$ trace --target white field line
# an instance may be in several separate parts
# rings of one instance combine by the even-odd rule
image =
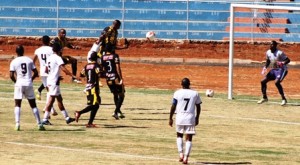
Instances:
[[[27,146],[39,148],[53,149],[56,150],[70,151],[84,153],[89,153],[105,155],[113,156],[130,158],[147,159],[156,160],[173,161],[179,161],[176,159],[162,158],[155,156],[155,157],[150,156],[146,156],[129,154],[113,152],[108,152],[89,150],[80,149],[61,147],[53,146],[41,145],[30,143],[11,142],[10,142],[1,142],[7,144],[23,146]]]
[[[292,122],[280,121],[268,119],[262,119],[252,118],[236,117],[230,117],[215,115],[209,115],[209,117],[217,118],[230,119],[242,120],[253,121],[264,122],[273,123],[280,124],[295,125],[300,125],[300,123],[296,122]]]

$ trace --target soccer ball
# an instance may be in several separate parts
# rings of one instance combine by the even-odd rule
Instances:
[[[156,36],[155,32],[151,31],[150,31],[146,33],[146,38],[151,41],[155,40],[155,36]]]
[[[207,89],[206,92],[206,96],[209,97],[213,97],[214,95],[214,91],[211,89]]]

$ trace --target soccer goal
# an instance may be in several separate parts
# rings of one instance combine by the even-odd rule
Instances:
[[[288,6],[293,4],[283,3],[285,4],[265,4],[261,5],[257,4],[231,4],[230,11],[230,18],[229,16],[230,25],[227,30],[229,31],[229,59],[228,82],[228,99],[233,99],[233,90],[234,86],[233,79],[233,70],[237,54],[234,49],[236,44],[240,42],[245,42],[248,44],[256,44],[258,49],[261,44],[275,40],[281,43],[290,42],[296,42],[300,43],[300,28],[298,27],[300,24],[300,7]],[[264,59],[262,55],[264,54],[268,47],[266,44],[265,50],[259,52],[261,61]],[[257,57],[249,55],[249,60],[252,61],[258,60]],[[242,53],[247,53],[246,48],[243,50],[238,50]],[[259,82],[257,82],[257,86],[260,86]],[[254,52],[258,50],[253,50]]]

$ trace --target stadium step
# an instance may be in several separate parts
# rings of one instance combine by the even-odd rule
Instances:
[[[289,32],[288,28],[282,27],[271,27],[273,28],[267,27],[249,27],[247,26],[243,27],[239,26],[241,27],[236,27],[234,28],[234,32],[240,32],[251,33],[249,32],[258,33],[289,33]],[[226,28],[226,32],[229,32],[230,28],[228,25]]]
[[[258,38],[242,37],[235,37],[234,40],[237,41],[256,41],[265,42],[269,42],[273,40],[280,42],[284,41],[283,40],[282,38]],[[223,40],[228,41],[229,39],[229,37],[224,37]]]
[[[287,18],[257,18],[254,20],[253,18],[249,17],[235,17],[234,20],[234,22],[239,23],[248,23],[256,21],[255,22],[255,23],[268,24],[272,23],[273,24],[289,24],[291,23],[289,19]],[[228,22],[230,22],[230,16],[228,19]]]

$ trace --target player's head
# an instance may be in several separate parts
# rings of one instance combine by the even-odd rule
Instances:
[[[94,50],[90,56],[89,60],[92,61],[97,61],[98,55],[97,57],[97,52],[94,52]]]
[[[66,30],[62,28],[63,29],[59,29],[58,34],[58,35],[60,38],[64,38],[66,35]]]
[[[105,51],[111,53],[113,53],[113,48],[112,44],[108,43],[105,45]]]
[[[52,48],[53,52],[57,53],[59,56],[61,49],[61,47],[59,43],[55,42],[52,46]]]
[[[117,30],[118,29],[120,28],[121,24],[120,20],[114,20],[113,23],[113,28]]]
[[[190,80],[187,78],[183,78],[181,82],[181,84],[183,88],[188,89],[190,88]]]
[[[16,52],[18,56],[23,56],[24,54],[24,49],[22,45],[18,45],[16,48]]]
[[[278,43],[274,40],[272,42],[271,40],[270,49],[273,53],[277,48]]]
[[[42,38],[42,41],[44,45],[49,45],[50,41],[50,37],[48,35],[44,35]]]

